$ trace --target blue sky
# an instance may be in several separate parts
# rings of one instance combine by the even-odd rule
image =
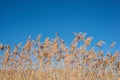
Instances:
[[[0,3],[0,41],[4,44],[8,44],[13,45],[17,44],[22,41],[24,43],[27,39],[30,34],[34,40],[38,34],[42,34],[42,39],[44,40],[47,36],[51,38],[55,38],[55,32],[58,32],[60,37],[65,40],[68,46],[74,37],[73,32],[84,32],[88,33],[88,36],[92,36],[95,37],[93,41],[94,45],[97,41],[101,40],[105,41],[108,46],[105,47],[105,49],[109,46],[112,41],[116,41],[117,43],[116,48],[120,50],[120,1],[118,0],[63,0],[57,1],[59,0],[52,1],[48,0],[43,1],[41,0],[35,1],[37,0],[1,0]]]

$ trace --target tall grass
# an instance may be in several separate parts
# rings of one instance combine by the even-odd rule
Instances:
[[[87,37],[86,39],[86,33],[75,33],[75,37],[71,43],[70,47],[67,47],[64,41],[56,34],[56,36],[54,39],[50,39],[47,37],[44,42],[42,42],[40,41],[41,35],[38,35],[38,36],[35,41],[33,40],[29,37],[24,46],[21,46],[22,43],[17,44],[14,49],[12,51],[10,45],[8,45],[0,44],[0,52],[1,54],[4,53],[4,56],[0,56],[0,80],[120,80],[120,54],[118,50],[113,54],[110,52],[114,47],[116,43],[115,42],[111,43],[111,44],[106,56],[104,56],[104,50],[102,49],[102,45],[106,44],[105,43],[104,41],[100,41],[96,43],[96,46],[91,46],[93,47],[89,50],[87,49],[90,45],[93,38],[94,37]],[[96,49],[97,47],[100,48],[99,50],[95,51],[95,47]]]

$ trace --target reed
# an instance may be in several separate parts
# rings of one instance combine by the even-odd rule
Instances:
[[[70,46],[66,46],[65,42],[58,36],[58,33],[56,33],[56,37],[52,40],[47,37],[44,42],[42,42],[40,41],[41,35],[38,35],[36,39],[37,40],[31,40],[31,37],[29,37],[24,46],[21,46],[22,43],[20,43],[12,50],[10,45],[0,44],[0,54],[4,54],[4,56],[0,56],[0,80],[120,80],[120,53],[117,49],[114,54],[110,54],[112,53],[110,52],[115,46],[116,42],[112,42],[110,46],[106,56],[104,55],[105,53],[103,48],[102,50],[102,45],[106,43],[103,41],[101,41],[97,42],[96,46],[91,46],[90,44],[92,41],[93,37],[85,37],[86,35],[86,33],[79,32],[81,33],[74,33],[75,35],[75,37],[71,43]],[[97,51],[96,52],[95,48],[99,47],[100,49]],[[89,49],[88,51],[87,47],[91,47],[90,51]],[[80,43],[80,47],[79,45]]]

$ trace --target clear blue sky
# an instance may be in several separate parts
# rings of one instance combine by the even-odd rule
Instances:
[[[116,41],[117,43],[116,47],[120,49],[120,1],[118,0],[63,0],[54,0],[56,1],[50,0],[37,0],[39,1],[33,0],[1,0],[0,3],[0,41],[4,44],[10,44],[12,45],[17,44],[22,41],[22,43],[26,41],[28,36],[31,35],[34,40],[38,34],[42,33],[42,40],[46,37],[54,38],[55,34],[55,32],[58,32],[60,37],[65,40],[65,41],[68,45],[72,40],[74,36],[72,32],[84,32],[88,33],[88,36],[92,36],[95,37],[93,41],[93,43],[98,41],[101,40],[105,41],[108,46],[112,41]]]

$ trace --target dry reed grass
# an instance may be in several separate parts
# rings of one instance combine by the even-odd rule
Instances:
[[[46,38],[44,42],[40,42],[41,35],[38,35],[38,36],[35,41],[30,39],[30,36],[28,39],[25,45],[21,50],[20,46],[21,48],[21,43],[20,43],[16,46],[12,52],[10,45],[6,45],[0,44],[0,48],[1,52],[0,53],[4,53],[4,56],[0,56],[0,80],[120,80],[120,55],[119,51],[117,51],[112,55],[110,51],[107,54],[107,56],[103,56],[104,52],[102,49],[102,44],[106,44],[105,43],[104,41],[100,41],[95,45],[100,48],[101,48],[99,51],[95,51],[95,48],[97,47],[94,46],[89,50],[86,48],[91,45],[90,44],[93,38],[94,37],[89,37],[85,38],[86,34],[87,33],[73,33],[75,34],[75,38],[74,38],[72,43],[71,44],[70,49],[66,46],[65,42],[58,36],[58,33],[56,33],[56,36],[54,40],[50,40],[49,38]],[[111,49],[115,46],[116,42],[114,42],[110,45],[110,49]],[[79,42],[80,41],[81,41],[80,46],[78,46]]]

